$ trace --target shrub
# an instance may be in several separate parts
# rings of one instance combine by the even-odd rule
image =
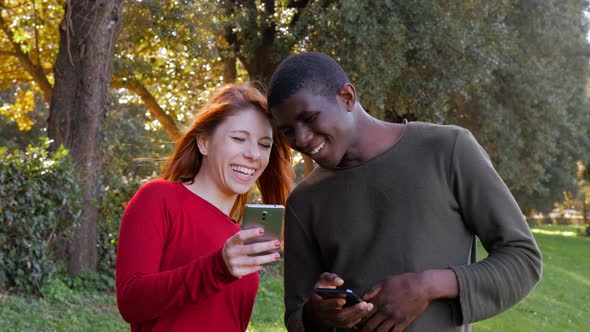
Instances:
[[[115,284],[114,275],[101,274],[90,270],[84,270],[78,275],[74,277],[64,276],[62,278],[63,282],[71,289],[78,292],[85,293],[91,293],[109,291],[115,291]]]
[[[0,287],[27,292],[38,292],[45,281],[56,272],[56,267],[53,247],[56,241],[67,235],[78,223],[82,207],[80,190],[75,180],[74,167],[65,148],[60,147],[51,155],[47,151],[50,141],[45,137],[38,146],[29,145],[25,151],[17,150],[8,153],[7,148],[0,148],[0,222]]]
[[[80,302],[80,297],[78,293],[74,291],[66,285],[66,283],[58,278],[51,277],[44,283],[40,290],[41,293],[44,299],[53,304],[75,304]]]
[[[141,185],[142,181],[135,177],[127,177],[113,174],[105,179],[106,185],[102,191],[100,207],[100,215],[98,229],[97,242],[99,258],[98,267],[98,272],[110,275],[114,275],[116,252],[120,224],[123,213],[128,202]]]

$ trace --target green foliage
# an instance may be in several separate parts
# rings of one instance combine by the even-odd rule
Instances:
[[[103,274],[95,272],[91,270],[84,270],[78,275],[74,277],[62,277],[64,283],[71,289],[78,292],[88,292],[92,293],[99,292],[103,292],[107,291],[111,292],[115,290],[115,284],[114,275],[110,274]]]
[[[4,294],[0,294],[0,327],[4,331],[129,331],[129,325],[121,317],[117,310],[115,298],[112,293],[92,293],[78,292],[70,289],[61,281],[51,278],[47,285],[43,287],[45,298],[27,297]]]
[[[508,311],[490,319],[474,324],[474,331],[584,331],[590,323],[586,308],[590,298],[589,283],[590,267],[587,263],[586,256],[577,254],[586,251],[590,243],[590,238],[534,233],[544,256],[544,274],[540,284],[527,299]],[[111,294],[101,293],[81,292],[66,289],[64,282],[53,279],[44,287],[46,298],[29,298],[4,294],[0,294],[0,326],[9,331],[34,330],[80,331],[129,331],[129,325],[123,321],[117,310],[115,296]],[[260,288],[256,301],[248,332],[285,331],[283,320],[284,311],[281,267],[276,266],[261,274]],[[571,228],[563,226],[551,226],[552,230],[564,234],[563,230],[570,232]],[[485,252],[480,245],[478,253],[479,259],[485,258]]]
[[[152,133],[144,130],[145,135],[139,135],[146,120],[145,115],[138,111],[138,105],[122,105],[111,99],[109,112],[104,124],[103,160],[105,177],[102,182],[100,202],[100,216],[97,231],[97,242],[99,258],[98,272],[109,275],[114,275],[116,252],[120,223],[125,207],[134,194],[144,182],[156,176],[159,170],[158,158],[167,152],[171,144],[161,138],[163,133]],[[138,157],[147,158],[146,162],[137,159]]]
[[[588,18],[583,14],[588,5],[588,1],[546,1],[520,0],[512,1],[513,5],[501,22],[509,33],[502,42],[504,50],[496,55],[497,64],[492,70],[492,79],[482,83],[479,90],[447,120],[452,123],[457,123],[471,129],[489,153],[497,169],[513,192],[524,211],[536,210],[545,212],[552,209],[553,203],[563,199],[563,191],[575,189],[578,160],[587,161],[590,154],[590,109],[586,89],[588,70],[588,42],[586,38],[588,30]]]
[[[45,300],[55,305],[63,304],[67,305],[79,303],[80,299],[79,294],[75,292],[70,288],[61,280],[57,278],[52,277],[46,281],[43,285],[41,289],[41,294]]]
[[[321,51],[331,54],[341,63],[358,89],[362,103],[370,113],[378,117],[392,120],[402,117],[439,122],[443,122],[453,107],[453,100],[465,100],[485,82],[489,80],[491,70],[498,65],[493,62],[504,47],[496,41],[502,40],[507,33],[505,26],[501,24],[501,18],[510,7],[506,2],[436,1],[421,0],[413,1],[383,1],[375,3],[341,0],[323,9],[318,2],[305,13],[315,17],[305,49]]]
[[[54,249],[56,243],[68,235],[72,228],[77,225],[81,211],[80,191],[74,177],[74,167],[68,156],[68,151],[61,147],[54,153],[50,154],[46,150],[50,143],[45,137],[38,146],[29,145],[25,151],[17,150],[8,153],[5,148],[0,150],[0,223],[0,288],[8,288],[28,292],[37,292],[45,280],[56,272]]]
[[[111,96],[120,100],[108,108],[105,149],[102,211],[104,220],[100,222],[101,271],[112,271],[115,243],[122,206],[138,183],[158,172],[158,166],[131,160],[138,157],[158,158],[170,151],[172,143],[163,141],[159,123],[152,114],[146,117],[146,100],[152,100],[176,124],[185,123],[215,88],[228,81],[230,69],[237,73],[237,80],[258,79],[266,81],[278,63],[288,55],[302,51],[320,51],[330,54],[342,64],[358,90],[361,102],[370,113],[382,119],[399,122],[402,118],[461,125],[470,129],[481,143],[525,212],[551,210],[555,201],[563,199],[563,191],[576,191],[576,161],[590,164],[590,109],[586,90],[590,49],[586,37],[589,25],[585,12],[589,1],[533,0],[471,1],[393,0],[368,2],[349,0],[323,1],[172,1],[130,1],[123,8],[124,25],[116,44],[114,85],[118,88]],[[2,26],[13,33],[13,38],[0,30],[0,91],[0,106],[6,105],[6,116],[0,116],[0,145],[23,146],[42,130],[40,123],[47,115],[38,92],[33,112],[21,114],[9,105],[30,103],[31,94],[17,96],[17,91],[38,91],[40,86],[16,55],[13,42],[18,42],[33,64],[40,67],[50,81],[57,48],[58,27],[63,14],[63,6],[54,0],[10,0],[1,10]],[[15,115],[31,117],[35,134],[18,132]],[[148,91],[150,99],[136,91]],[[154,113],[154,108],[148,104],[148,111]]]
[[[135,177],[128,178],[116,175],[108,178],[108,184],[105,188],[101,196],[100,214],[101,216],[98,227],[97,242],[99,258],[99,264],[98,271],[113,275],[115,269],[117,244],[121,219],[126,206],[128,202],[141,184]]]

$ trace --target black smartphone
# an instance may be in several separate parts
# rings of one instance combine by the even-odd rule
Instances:
[[[281,237],[283,229],[283,225],[284,205],[259,204],[246,204],[244,208],[244,213],[242,221],[242,230],[260,227],[264,229],[264,235],[245,242],[245,244],[275,240],[281,240]]]
[[[336,288],[313,288],[314,292],[320,296],[325,299],[334,298],[345,298],[346,300],[344,307],[348,307],[359,303],[364,300],[350,289]]]

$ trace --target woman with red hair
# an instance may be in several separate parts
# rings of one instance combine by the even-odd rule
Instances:
[[[280,241],[268,241],[244,245],[246,240],[261,236],[264,232],[261,228],[241,230],[232,217],[239,221],[247,194],[256,182],[265,204],[284,204],[293,184],[290,150],[280,136],[268,110],[265,97],[250,83],[225,85],[213,95],[178,142],[161,179],[151,181],[141,187],[131,200],[124,213],[119,236],[116,270],[117,303],[123,318],[130,323],[132,331],[245,331],[250,318],[259,281],[258,271],[266,264],[281,258],[278,253],[264,253],[280,247]]]

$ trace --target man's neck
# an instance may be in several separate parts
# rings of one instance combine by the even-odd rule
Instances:
[[[357,138],[355,143],[353,143],[339,165],[341,167],[348,167],[363,163],[381,154],[394,145],[400,139],[406,124],[391,123],[379,120],[371,116],[361,108],[360,113],[357,118],[358,123],[356,136]]]

